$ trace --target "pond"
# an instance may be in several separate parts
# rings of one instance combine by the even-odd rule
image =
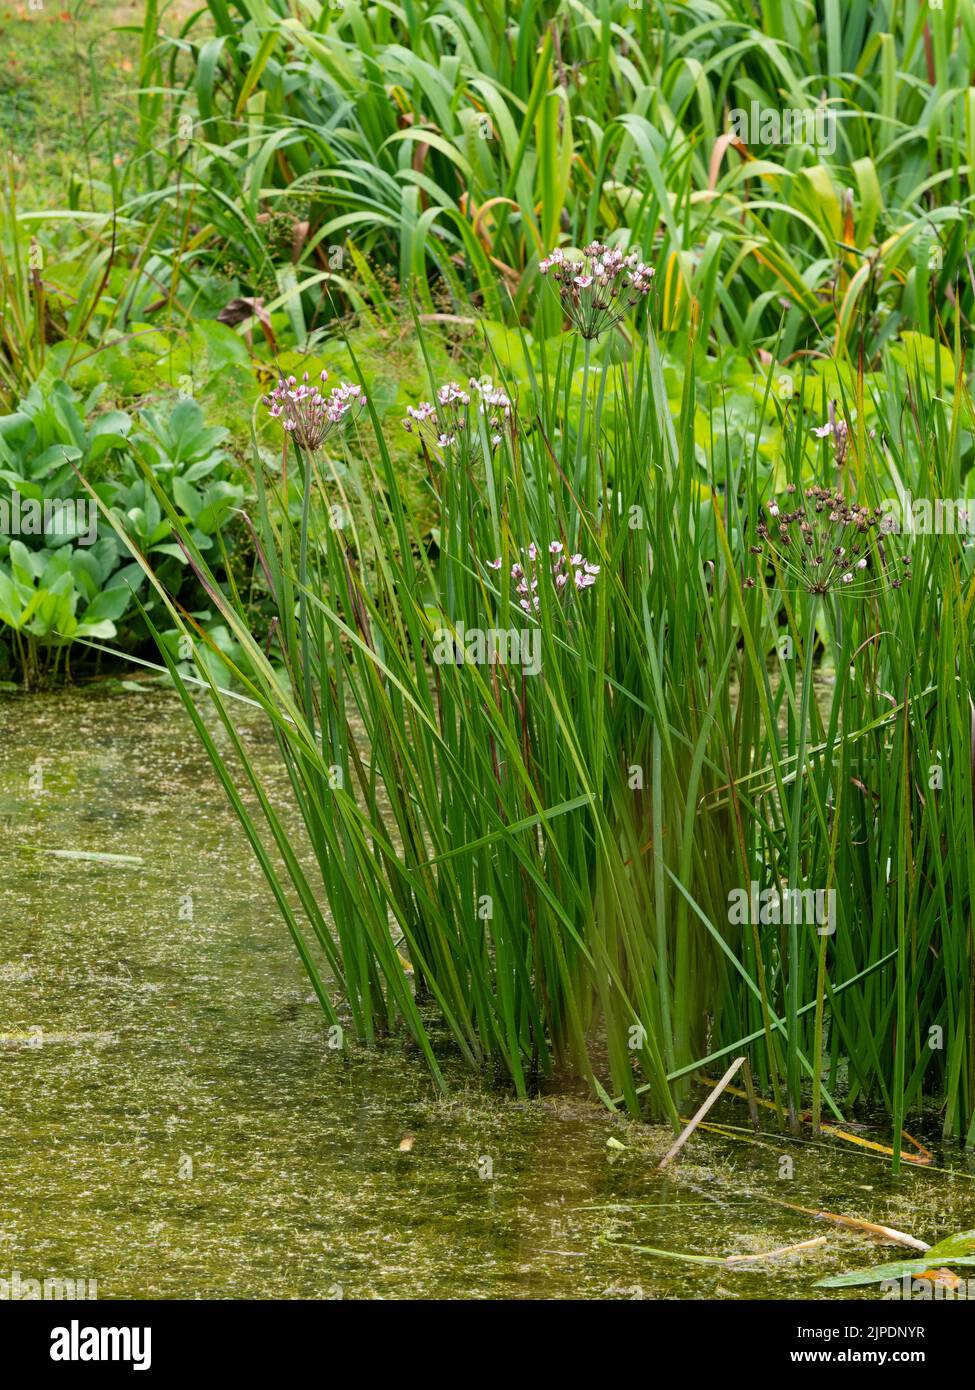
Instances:
[[[0,1277],[94,1279],[99,1298],[747,1298],[837,1296],[811,1287],[819,1277],[908,1255],[781,1205],[785,1202],[886,1223],[930,1242],[974,1225],[975,1164],[960,1151],[935,1149],[936,1170],[912,1169],[893,1179],[883,1159],[838,1143],[753,1135],[741,1103],[724,1099],[710,1115],[735,1128],[725,1136],[697,1133],[665,1176],[654,1171],[670,1133],[613,1117],[581,1095],[563,1089],[520,1103],[452,1064],[450,1095],[438,1098],[417,1057],[395,1041],[372,1054],[351,1044],[335,1050],[269,892],[177,699],[163,688],[133,683],[41,696],[0,695],[0,1159]],[[745,1266],[697,1265],[631,1247],[712,1256],[762,1252],[826,1235],[825,1245]],[[244,708],[241,725],[283,812],[289,803],[271,743],[254,714]]]

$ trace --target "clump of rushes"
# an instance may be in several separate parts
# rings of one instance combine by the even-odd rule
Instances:
[[[783,570],[796,581],[796,586],[817,597],[835,592],[860,595],[874,592],[889,580],[892,588],[899,588],[910,576],[910,556],[904,556],[900,572],[893,571],[879,537],[872,542],[870,533],[880,528],[882,512],[847,501],[838,491],[813,485],[799,495],[794,484],[787,486],[783,499],[767,501],[755,528],[758,542],[749,548],[752,554],[771,560],[776,571]],[[870,568],[875,552],[884,572]],[[756,579],[749,577],[744,580],[745,588],[754,588]]]
[[[402,422],[407,431],[416,435],[434,449],[443,452],[454,450],[472,451],[480,440],[480,416],[485,418],[489,446],[493,451],[501,443],[506,430],[510,430],[514,419],[512,402],[504,391],[495,388],[490,381],[471,378],[466,389],[454,382],[449,382],[437,389],[436,402],[421,401],[417,407],[408,407]]]
[[[804,768],[811,715],[816,627],[819,607],[832,595],[869,595],[885,587],[899,588],[910,575],[910,556],[904,557],[897,572],[879,536],[870,534],[880,528],[882,512],[846,500],[838,489],[811,485],[800,494],[795,484],[788,485],[782,498],[767,501],[755,527],[758,543],[749,547],[752,553],[771,563],[774,573],[771,583],[781,589],[783,572],[794,580],[797,589],[808,594],[801,694],[796,732],[796,768]],[[786,992],[788,1027],[787,1052],[787,1088],[790,1118],[796,1131],[801,1103],[800,1024],[799,1019],[802,973],[799,930],[794,920],[788,926]],[[813,1075],[813,1125],[819,1125],[822,1081],[821,1074],[826,947],[824,936],[819,947]],[[809,886],[801,880],[800,836],[794,829],[789,836],[789,890],[800,891]],[[806,776],[796,776],[792,787],[791,827],[801,826]],[[756,580],[748,576],[744,587],[754,588]],[[873,560],[880,568],[870,569]]]
[[[262,398],[272,418],[279,419],[284,430],[293,437],[300,450],[312,454],[322,446],[330,434],[360,411],[366,405],[366,398],[359,385],[342,382],[325,395],[316,384],[311,384],[307,370],[299,383],[295,376],[281,377],[275,390]],[[327,371],[322,370],[318,379],[324,384],[328,378]]]
[[[559,595],[572,590],[583,591],[595,585],[601,567],[588,561],[580,552],[566,556],[563,542],[553,539],[547,547],[548,563],[556,591]],[[534,542],[521,550],[526,560],[512,564],[510,572],[520,607],[527,612],[540,609],[538,569],[539,559],[545,564],[545,555]],[[503,560],[499,557],[487,563],[490,569],[501,570]]]
[[[706,404],[691,373],[673,427],[659,395],[660,351],[647,333],[618,380],[620,413],[638,427],[599,431],[595,410],[582,453],[591,506],[569,479],[580,411],[570,349],[544,374],[525,362],[524,417],[543,424],[518,436],[518,450],[482,446],[481,477],[446,456],[432,548],[428,499],[418,506],[392,466],[378,420],[357,464],[364,526],[314,529],[265,486],[256,455],[257,531],[278,638],[270,653],[247,598],[215,574],[190,522],[177,513],[173,525],[240,652],[228,655],[203,629],[200,639],[265,714],[294,794],[288,818],[237,726],[236,697],[199,664],[223,732],[219,739],[162,633],[161,657],[247,833],[327,1018],[365,1043],[408,1034],[441,1088],[444,1035],[468,1066],[506,1075],[521,1096],[542,1076],[575,1073],[609,1104],[681,1122],[691,1079],[747,1052],[757,1088],[797,1125],[881,1104],[888,1108],[897,1158],[905,1114],[937,1102],[947,1131],[975,1145],[971,938],[975,820],[968,742],[974,673],[968,588],[960,580],[957,545],[931,542],[911,590],[853,603],[844,600],[874,576],[901,580],[901,542],[831,489],[789,494],[746,524],[790,594],[743,604],[736,581],[741,497],[762,497],[758,452],[727,447],[724,504],[697,495],[695,425]],[[885,492],[896,478],[917,496],[940,471],[964,416],[948,395],[916,394],[917,428],[904,434],[905,396],[893,378],[874,400],[884,450],[864,438],[864,472]],[[767,923],[761,912],[731,931],[730,892],[771,882],[783,891],[828,895],[824,910]],[[463,665],[433,657],[432,615],[463,614],[466,632]],[[642,509],[644,526],[630,528],[601,488],[600,455],[616,494]],[[788,435],[787,476],[799,480],[810,437]],[[497,615],[497,594],[533,631],[528,648]],[[796,638],[792,660],[768,661],[785,628]],[[932,1048],[918,1018],[944,1022],[944,1048]],[[152,579],[175,625],[186,622],[157,574]],[[814,686],[820,643],[832,678]],[[499,698],[505,665],[515,699]]]
[[[584,248],[581,259],[567,257],[561,249],[554,249],[539,265],[540,274],[550,278],[560,297],[565,314],[584,340],[595,340],[615,325],[650,291],[655,269],[640,260],[636,252],[628,254],[599,242],[593,242]]]

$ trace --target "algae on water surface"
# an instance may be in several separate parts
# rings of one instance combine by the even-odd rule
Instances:
[[[350,1043],[336,1051],[242,833],[174,696],[150,689],[127,693],[0,697],[0,1159],[0,1277],[97,1279],[98,1297],[597,1298],[808,1297],[815,1279],[897,1255],[741,1191],[884,1221],[930,1240],[973,1225],[971,1167],[957,1155],[957,1176],[912,1171],[892,1180],[882,1160],[765,1135],[760,1146],[696,1135],[666,1178],[653,1170],[669,1136],[610,1116],[580,1096],[555,1094],[517,1103],[445,1059],[453,1090],[438,1099],[419,1060],[395,1040],[372,1054]],[[636,1253],[623,1243],[712,1256],[761,1251],[824,1234],[827,1246],[746,1269],[697,1265]],[[242,724],[283,815],[289,802],[269,737],[250,711]],[[713,1115],[746,1125],[735,1102],[722,1102]],[[783,1154],[795,1161],[791,1180],[780,1177]]]

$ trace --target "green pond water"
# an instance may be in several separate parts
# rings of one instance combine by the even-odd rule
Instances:
[[[611,1116],[581,1095],[563,1091],[519,1103],[452,1065],[450,1096],[437,1097],[415,1055],[396,1043],[371,1054],[351,1044],[333,1051],[291,944],[239,828],[175,698],[162,689],[0,697],[0,1277],[96,1279],[99,1298],[574,1298],[807,1297],[821,1276],[891,1260],[902,1253],[771,1203],[768,1197],[883,1222],[929,1241],[975,1225],[975,1164],[959,1151],[935,1152],[943,1172],[909,1170],[894,1180],[884,1164],[843,1146],[752,1135],[740,1103],[723,1099],[711,1116],[742,1128],[736,1140],[696,1134],[667,1175],[654,1172],[670,1134]],[[827,1245],[744,1268],[690,1264],[628,1249],[627,1244],[713,1256],[762,1251],[826,1235]],[[246,709],[241,722],[285,814],[289,803],[266,733]],[[782,1156],[793,1159],[792,1178],[782,1176]]]

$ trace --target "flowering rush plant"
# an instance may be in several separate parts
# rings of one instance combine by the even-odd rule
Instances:
[[[784,498],[768,500],[755,528],[759,542],[749,547],[752,554],[765,557],[793,577],[799,587],[818,597],[834,591],[864,594],[878,591],[888,579],[894,589],[910,578],[910,556],[902,557],[902,568],[898,573],[878,537],[876,547],[882,570],[871,570],[873,555],[870,532],[880,527],[883,512],[848,502],[839,491],[810,485],[800,496],[795,485],[788,485]],[[755,588],[755,578],[745,578],[744,587]]]
[[[322,446],[332,432],[343,425],[366,405],[366,397],[358,385],[342,382],[325,395],[317,384],[311,384],[307,370],[299,383],[295,376],[281,377],[276,389],[262,399],[272,418],[279,419],[284,430],[293,437],[301,450],[312,453]],[[329,377],[323,369],[318,380],[324,384]]]
[[[510,399],[503,391],[494,388],[490,381],[471,378],[466,389],[452,381],[438,388],[436,402],[422,401],[415,407],[408,407],[402,422],[405,429],[441,452],[459,449],[469,452],[480,442],[480,417],[485,417],[489,446],[493,450],[501,443],[505,429],[512,427],[513,409]]]
[[[640,260],[636,252],[628,254],[599,242],[593,242],[584,248],[581,259],[569,257],[558,247],[539,263],[539,271],[554,285],[566,315],[585,341],[596,339],[622,319],[650,290],[655,269]]]
[[[849,443],[850,431],[848,423],[837,415],[835,402],[831,401],[829,407],[828,418],[824,424],[813,428],[812,433],[819,438],[833,438],[834,460],[837,467],[842,467],[845,461]]]
[[[514,584],[519,605],[525,612],[538,611],[541,601],[537,592],[539,585],[539,574],[549,570],[556,593],[560,595],[568,591],[583,591],[595,585],[600,566],[589,562],[580,552],[567,556],[563,542],[552,539],[546,548],[540,548],[533,542],[521,550],[524,560],[511,565],[510,577]],[[487,563],[490,569],[500,571],[503,561],[500,557]]]

